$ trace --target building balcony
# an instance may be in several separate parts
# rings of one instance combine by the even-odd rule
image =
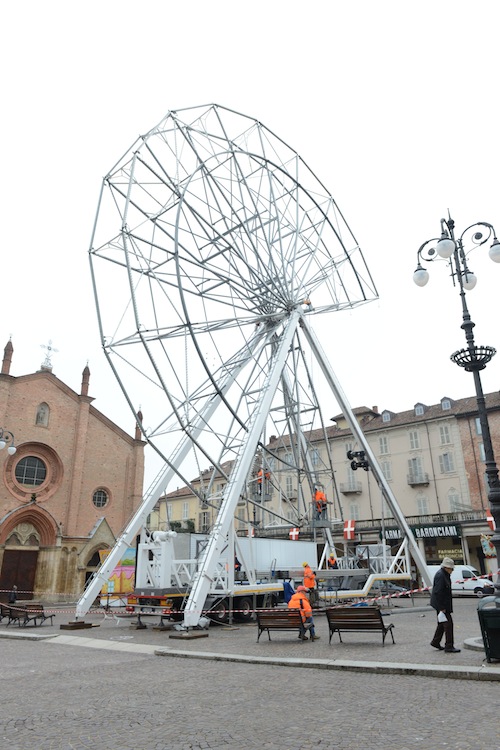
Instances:
[[[429,485],[430,481],[428,474],[423,472],[419,472],[417,473],[411,473],[407,475],[407,482],[410,486]]]
[[[362,494],[362,483],[359,481],[351,481],[345,483],[343,482],[339,483],[339,491],[343,494]]]
[[[250,493],[250,497],[252,501],[256,503],[271,502],[273,498],[273,487],[265,487],[263,492],[256,489]],[[241,504],[244,504],[245,500],[240,500]]]

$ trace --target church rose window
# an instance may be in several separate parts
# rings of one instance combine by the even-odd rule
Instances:
[[[38,458],[33,456],[26,456],[17,463],[15,470],[15,476],[18,483],[24,486],[31,487],[37,487],[44,482],[47,474],[46,464]]]
[[[106,506],[108,502],[108,495],[106,491],[102,489],[100,489],[93,493],[93,503],[96,508],[102,508]]]

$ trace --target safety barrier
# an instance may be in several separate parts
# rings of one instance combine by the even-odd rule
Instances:
[[[391,599],[406,598],[411,595],[428,592],[433,586],[426,586],[420,588],[412,589],[369,598],[352,596],[351,599],[358,599],[368,604],[384,601]],[[198,611],[202,615],[207,615],[220,613],[233,614],[249,614],[249,610],[233,609],[224,608],[223,610],[213,609],[205,609]],[[116,608],[100,606],[91,608],[92,614],[106,614],[111,611],[114,612],[123,611],[123,608]],[[54,606],[51,608],[46,606],[45,611],[50,613],[67,614],[75,615],[76,607],[69,609],[63,609]],[[496,573],[492,573],[467,579],[468,581],[486,579],[492,580],[494,576],[500,575],[500,569]],[[34,591],[23,591],[17,590],[17,596],[19,600],[23,595],[34,595]],[[343,607],[352,606],[352,604],[344,603],[334,604],[329,607]],[[250,612],[254,613],[258,611],[273,611],[274,608],[259,608]],[[129,592],[114,592],[113,597],[126,596]],[[0,596],[11,593],[11,590],[0,590]],[[158,607],[158,614],[169,609],[164,607]],[[51,593],[50,596],[66,596],[66,594],[57,594]],[[43,599],[43,594],[38,593],[36,598]],[[466,581],[462,580],[456,583],[463,583]]]

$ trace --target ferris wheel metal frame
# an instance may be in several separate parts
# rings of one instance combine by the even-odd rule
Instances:
[[[313,330],[311,320],[319,314],[350,309],[378,297],[360,247],[332,196],[294,150],[257,120],[215,104],[169,112],[156,127],[138,139],[103,179],[89,255],[103,351],[149,444],[163,464],[141,504],[77,607],[80,615],[173,480],[189,487],[202,503],[211,502],[219,511],[185,610],[186,626],[195,625],[209,586],[207,572],[214,567],[242,501],[250,524],[251,487],[257,464],[273,466],[272,482],[287,511],[278,521],[289,525],[307,518],[309,498],[316,483],[323,484],[321,472],[335,482],[331,455],[320,468],[311,462],[311,435],[327,434],[321,401],[329,399],[316,386],[316,377],[339,404],[358,443],[363,447],[377,480],[400,526],[410,531]],[[291,469],[296,475],[300,499],[294,506],[281,479]],[[208,483],[193,482],[193,477],[202,478],[206,464],[212,469]],[[217,477],[225,479],[223,494],[217,491]],[[133,404],[140,399],[141,411]]]

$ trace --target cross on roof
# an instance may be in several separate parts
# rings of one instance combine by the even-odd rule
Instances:
[[[52,340],[49,340],[48,345],[41,345],[40,344],[41,348],[48,350],[47,351],[44,362],[42,364],[42,368],[52,368],[51,357],[53,353],[56,353],[60,350],[58,350],[52,346]]]

